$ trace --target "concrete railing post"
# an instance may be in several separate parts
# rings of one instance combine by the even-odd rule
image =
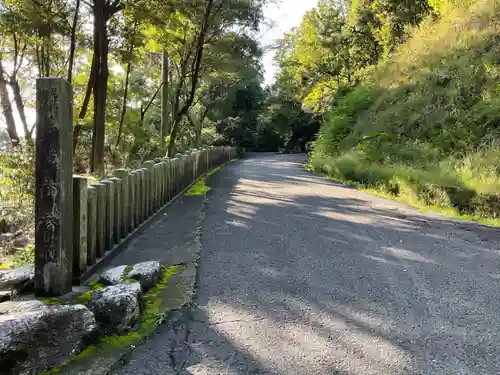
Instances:
[[[71,86],[67,81],[57,78],[42,78],[37,80],[36,87],[37,115],[35,185],[35,294],[39,296],[58,296],[72,291],[73,261],[73,220],[72,141],[72,91]]]
[[[148,171],[146,168],[142,168],[139,170],[140,176],[140,188],[141,196],[140,217],[140,221],[142,222],[146,220],[147,218],[147,183],[146,178],[147,180]]]
[[[176,154],[176,160],[177,158],[176,165],[176,182],[175,180],[176,188],[176,195],[179,194],[182,189],[183,179],[183,170],[182,166],[183,162],[183,158],[181,154]]]
[[[196,180],[198,176],[198,154],[197,150],[193,150],[190,155],[190,162],[192,170],[191,182]]]
[[[98,258],[103,256],[105,252],[106,244],[105,234],[106,228],[106,209],[105,211],[106,203],[106,194],[105,185],[98,182],[92,185],[97,191],[97,213],[96,236],[96,255]]]
[[[127,223],[128,233],[131,233],[135,228],[134,224],[135,206],[135,182],[134,178],[135,176],[132,171],[128,173],[127,180],[128,193],[127,206],[128,218]]]
[[[145,178],[146,184],[145,189],[146,187],[146,218],[150,216],[153,212],[153,205],[154,183],[154,170],[153,172],[154,165],[154,161],[147,161],[143,163],[143,167],[146,168],[146,173]]]
[[[191,179],[190,176],[190,153],[188,152],[188,153],[183,155],[181,158],[183,162],[182,165],[182,171],[183,169],[182,176],[183,176],[182,181],[183,181],[181,190],[183,190],[188,184]]]
[[[92,186],[88,186],[87,193],[87,265],[90,266],[94,265],[96,262],[96,253],[97,231],[97,189]]]
[[[114,171],[114,175],[121,180],[120,185],[120,202],[121,206],[120,219],[120,238],[126,237],[128,233],[129,203],[129,192],[128,185],[129,173],[127,169],[120,168]]]
[[[122,188],[121,186],[122,182],[120,178],[116,177],[110,177],[106,179],[113,183],[113,231],[112,229],[113,235],[113,243],[118,244],[122,237],[121,233],[122,207],[123,206],[122,199]]]
[[[169,159],[167,158],[163,158],[163,163],[162,161],[163,169],[163,195],[162,199],[163,201],[163,205],[169,202]]]
[[[105,193],[105,207],[100,207],[100,210],[104,210],[106,215],[105,222],[105,250],[112,250],[116,238],[115,231],[115,187],[114,181],[110,179],[101,180],[100,183],[104,185]]]
[[[178,158],[176,157],[172,159],[171,160],[171,177],[172,181],[171,186],[171,190],[172,198],[176,196],[177,194],[178,173],[177,169],[178,167]]]
[[[153,167],[154,181],[153,208],[153,212],[156,212],[160,206],[160,198],[159,200],[160,195],[161,183],[161,166],[158,164],[154,164]]]
[[[140,172],[139,170],[135,170],[133,171],[134,193],[134,208],[133,227],[134,229],[138,227],[139,226],[141,222],[140,218],[141,202],[141,190],[140,182],[141,184],[140,176]]]
[[[208,172],[207,163],[207,152],[208,152],[207,148],[204,148],[203,151],[202,157],[203,173],[204,173]]]
[[[80,276],[87,270],[87,231],[88,225],[87,221],[88,199],[88,180],[81,176],[73,176],[73,256],[73,279]]]

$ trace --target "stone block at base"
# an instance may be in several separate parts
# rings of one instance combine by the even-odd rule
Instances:
[[[98,328],[93,313],[83,305],[48,305],[42,304],[38,301],[26,301],[28,302],[2,303],[7,305],[0,314],[0,370],[8,369],[10,374],[39,373],[49,368],[62,364],[83,348],[93,336]]]
[[[127,266],[123,265],[122,266],[118,266],[110,269],[101,274],[100,277],[99,281],[104,285],[114,285],[119,284],[123,282],[126,275],[126,272]]]
[[[129,278],[134,279],[140,282],[142,289],[146,291],[156,285],[160,281],[161,275],[161,264],[157,261],[147,261],[135,265],[127,276]]]
[[[89,309],[94,313],[101,332],[106,334],[115,333],[124,333],[134,326],[138,321],[140,312],[139,301],[139,296],[143,293],[139,283],[133,283],[131,284],[122,284],[109,286],[101,290],[95,292],[89,305]]]

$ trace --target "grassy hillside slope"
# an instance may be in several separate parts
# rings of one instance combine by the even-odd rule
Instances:
[[[391,58],[374,69],[362,83],[333,106],[316,142],[309,162],[313,168],[336,179],[354,182],[363,187],[377,190],[419,205],[431,206],[481,218],[500,219],[500,7],[497,0],[480,0],[469,6],[449,7],[437,21],[429,19],[413,32],[412,36]]]

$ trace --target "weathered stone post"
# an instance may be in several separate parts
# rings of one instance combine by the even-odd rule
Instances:
[[[186,153],[186,172],[184,176],[184,188],[185,188],[193,181],[194,169],[193,156],[194,156],[192,152],[188,151]]]
[[[72,91],[71,86],[67,81],[57,78],[42,78],[37,80],[36,94],[37,104],[36,156],[35,179],[36,188],[35,195],[35,294],[39,296],[57,296],[70,292],[72,288],[73,262],[73,221],[72,140]]]
[[[159,164],[154,164],[153,168],[154,172],[154,193],[153,198],[154,196],[153,203],[153,212],[156,212],[157,210],[160,206],[159,198],[160,194],[159,194],[161,186],[160,187],[161,172],[161,168]]]
[[[179,192],[180,192],[184,189],[185,185],[186,172],[187,166],[187,157],[185,154],[181,154],[179,158],[180,159],[179,164],[180,164],[179,173],[179,181],[180,179]]]
[[[193,150],[191,153],[191,160],[192,172],[192,176],[191,181],[195,181],[197,179],[198,175],[198,152],[197,150]]]
[[[90,266],[94,265],[96,262],[96,252],[97,230],[97,190],[94,186],[89,186],[87,190],[87,199],[88,197],[87,206],[87,265]]]
[[[176,194],[179,194],[181,190],[182,180],[182,165],[183,161],[182,159],[182,155],[178,154],[176,158],[177,158],[176,177]]]
[[[143,163],[143,167],[146,168],[146,174],[145,178],[146,182],[146,218],[147,218],[151,215],[153,210],[152,208],[153,200],[154,174],[153,170],[154,162],[152,161],[147,161]]]
[[[134,176],[133,172],[130,172],[128,176],[128,200],[127,204],[128,208],[128,219],[127,224],[129,233],[131,232],[135,229],[134,225],[135,205],[135,179],[134,181],[135,176]]]
[[[196,153],[195,151],[191,151],[188,155],[189,156],[189,160],[190,172],[189,179],[186,185],[188,185],[196,179],[196,173],[197,175],[196,168]]]
[[[106,250],[111,250],[113,247],[115,239],[115,205],[114,201],[115,195],[115,186],[114,182],[110,179],[106,179],[99,182],[105,186],[105,207],[99,208],[105,211],[106,216],[105,221],[105,242],[104,240]]]
[[[147,181],[148,171],[146,168],[142,168],[139,170],[140,174],[140,181],[141,189],[140,187],[141,195],[140,218],[141,223],[147,219]]]
[[[73,220],[73,277],[76,278],[82,275],[86,271],[87,265],[87,229],[88,225],[87,220],[87,216],[88,196],[87,192],[88,188],[88,180],[84,177],[75,175],[73,178],[73,211],[74,215]]]
[[[134,170],[133,173],[134,178],[133,179],[135,187],[134,188],[134,205],[135,203],[134,212],[134,219],[133,226],[134,224],[134,229],[138,227],[141,223],[140,219],[141,201],[141,190],[140,170]]]
[[[120,243],[121,237],[122,203],[121,186],[122,180],[116,177],[111,177],[107,179],[112,182],[114,187],[113,190],[113,243],[116,244]]]
[[[121,202],[120,223],[120,234],[121,238],[126,237],[128,233],[129,207],[130,202],[129,201],[128,170],[121,168],[123,169],[118,169],[114,171],[114,175],[119,178],[120,178],[121,182],[120,187],[121,194],[120,204]]]
[[[200,152],[200,166],[201,172],[199,173],[203,174],[207,172],[206,167],[206,150],[204,147]]]
[[[161,198],[162,202],[162,206],[166,204],[168,201],[168,159],[164,158],[163,158],[161,163],[162,169],[162,196]]]
[[[97,191],[97,220],[96,231],[97,235],[96,240],[96,257],[101,257],[105,254],[106,240],[105,240],[106,222],[107,217],[106,210],[106,192],[105,185],[98,182],[92,185]]]
[[[175,158],[173,158],[171,162],[172,164],[172,196],[174,197],[176,196],[178,191],[177,189],[179,176],[178,175],[178,168],[179,160],[176,156]]]
[[[161,163],[162,167],[162,206],[165,205],[168,201],[168,161],[164,159]]]
[[[159,162],[158,164],[157,162],[158,172],[158,186],[159,184],[158,193],[158,208],[161,208],[163,205],[163,198],[164,178],[164,169],[163,162]]]
[[[166,168],[167,188],[167,202],[169,202],[172,198],[173,197],[172,190],[172,163],[171,159],[167,159],[166,162]]]
[[[188,161],[189,159],[187,155],[185,154],[184,153],[181,157],[181,176],[182,174],[181,182],[182,180],[181,187],[181,192],[186,186],[186,181],[188,173]]]
[[[204,172],[203,157],[203,150],[198,150],[197,153],[197,170],[198,176],[196,177],[200,177]]]

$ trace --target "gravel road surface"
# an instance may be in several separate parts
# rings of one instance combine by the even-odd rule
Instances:
[[[160,329],[156,335],[134,351],[129,363],[115,373],[122,375],[189,375],[241,375],[245,374],[300,375],[323,374],[333,375],[454,374],[475,375],[500,374],[500,230],[421,213],[407,206],[335,184],[306,172],[301,165],[305,160],[303,155],[268,155],[235,162],[214,175],[210,181],[212,187],[205,205],[201,231],[202,249],[195,305],[179,313],[177,322]]]

